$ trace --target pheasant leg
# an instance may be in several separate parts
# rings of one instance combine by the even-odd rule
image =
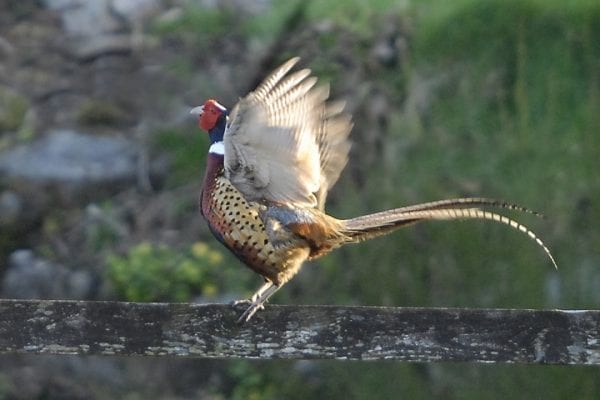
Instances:
[[[233,305],[236,306],[240,304],[249,304],[249,306],[236,322],[240,323],[249,321],[254,314],[259,310],[264,308],[264,304],[274,293],[278,291],[280,287],[269,281],[268,281],[258,289],[250,299],[240,300],[233,302]]]

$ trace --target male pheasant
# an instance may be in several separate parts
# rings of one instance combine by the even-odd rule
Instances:
[[[292,58],[274,71],[252,92],[238,102],[231,112],[212,98],[190,111],[199,117],[199,127],[208,132],[211,142],[200,200],[201,212],[215,237],[246,265],[264,278],[265,282],[250,299],[237,302],[250,304],[239,320],[248,321],[264,304],[267,300],[299,271],[304,261],[317,258],[342,245],[389,233],[403,226],[427,220],[476,219],[491,220],[508,225],[525,233],[542,247],[556,267],[555,261],[545,244],[529,229],[508,217],[481,209],[485,206],[524,211],[529,211],[519,206],[485,198],[458,198],[425,203],[343,220],[327,215],[324,210],[327,192],[337,180],[347,161],[350,147],[348,136],[352,126],[351,117],[345,113],[343,102],[328,102],[329,90],[327,86],[316,86],[316,79],[307,68],[290,74],[299,58]]]

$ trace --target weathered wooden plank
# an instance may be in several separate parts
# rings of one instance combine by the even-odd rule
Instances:
[[[240,312],[228,305],[207,304],[102,302],[31,300],[0,300],[0,353],[107,355],[163,355],[219,358],[396,360],[422,362],[450,361],[600,365],[600,311],[408,308],[309,306],[283,306],[269,305],[245,325],[235,324]]]

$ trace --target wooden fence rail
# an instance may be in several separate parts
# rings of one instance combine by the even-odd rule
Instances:
[[[269,305],[246,324],[238,325],[235,321],[241,311],[228,305],[171,303],[141,303],[35,300],[0,300],[0,353],[103,355],[140,355],[225,358],[290,359],[396,360],[420,362],[445,361],[600,365],[600,311],[414,308],[311,306],[285,306]]]

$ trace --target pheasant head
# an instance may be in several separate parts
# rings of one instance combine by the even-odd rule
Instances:
[[[201,106],[196,107],[191,110],[190,113],[198,116],[198,124],[200,128],[208,133],[211,139],[211,143],[222,142],[228,114],[228,109],[213,99],[209,99]]]

